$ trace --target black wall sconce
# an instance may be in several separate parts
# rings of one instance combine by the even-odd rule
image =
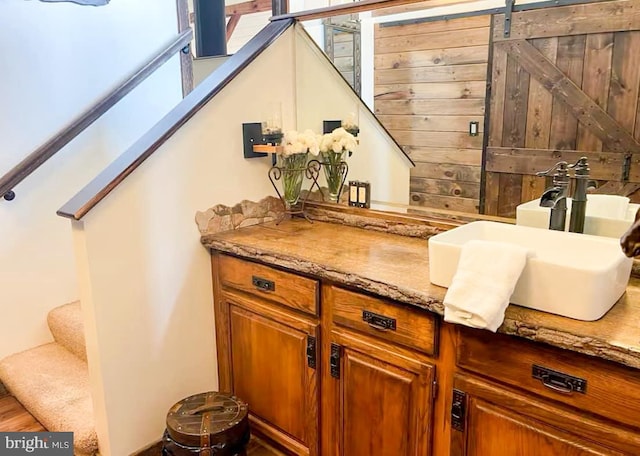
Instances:
[[[274,154],[280,151],[277,148],[281,143],[283,137],[282,120],[282,102],[266,102],[263,117],[264,121],[257,123],[243,123],[243,148],[244,158],[254,158],[267,156],[270,153]]]
[[[358,121],[357,115],[354,113],[350,113],[345,119],[341,120],[327,120],[323,121],[323,134],[334,132],[332,131],[336,129],[342,127],[351,134],[355,137],[357,137],[359,132]]]
[[[283,136],[283,133],[263,133],[263,123],[243,123],[243,146],[244,158],[251,158],[264,157],[271,153],[276,153]]]
[[[469,124],[469,135],[472,136],[478,136],[479,132],[479,122],[477,121],[471,121]]]
[[[331,133],[332,132],[336,129],[341,127],[342,123],[340,120],[324,120],[323,123],[323,134]]]

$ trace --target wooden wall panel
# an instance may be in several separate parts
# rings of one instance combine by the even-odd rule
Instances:
[[[583,67],[586,35],[559,37],[556,62],[556,66],[572,81],[579,87],[582,85]],[[568,106],[560,100],[556,98],[553,103],[552,114],[553,121],[550,136],[550,147],[556,149],[576,150],[576,142],[578,121],[572,114]]]
[[[431,194],[415,192],[410,192],[410,201],[412,205],[429,207],[434,208],[445,208],[449,210],[471,213],[478,213],[479,208],[477,199],[463,198],[459,197]]]
[[[444,31],[432,33],[423,33],[416,35],[394,36],[374,39],[374,53],[379,54],[423,50],[482,45],[487,44],[489,39],[487,26],[478,28],[467,29],[462,33],[453,33],[449,31]],[[423,27],[426,31],[432,23],[424,23]],[[462,21],[464,20],[458,19],[454,21]]]
[[[390,133],[416,163],[411,173],[410,190],[410,204],[477,213],[479,200],[486,88],[490,16],[475,16],[465,18],[391,26],[377,26],[375,30],[375,79],[374,83],[375,113]],[[469,124],[473,121],[479,122],[479,136],[469,136]]]
[[[480,166],[467,165],[459,165],[440,163],[417,163],[411,177],[422,177],[449,180],[453,180],[463,182],[480,182],[481,168]]]
[[[486,63],[479,64],[436,66],[418,68],[376,69],[375,74],[375,84],[411,83],[430,82],[472,81],[485,81],[487,69]]]
[[[611,78],[608,103],[608,112],[623,127],[632,132],[635,126],[638,98],[638,92],[640,81],[640,62],[638,54],[640,50],[640,32],[619,32],[615,34],[612,61]]]
[[[491,93],[490,106],[491,115],[489,126],[489,137],[488,144],[494,146],[498,146],[502,144],[503,129],[504,123],[504,106],[506,94],[505,90],[506,86],[507,62],[507,53],[505,49],[501,47],[495,47],[493,52]]]
[[[480,187],[479,183],[475,183],[458,181],[449,181],[437,179],[432,179],[416,177],[411,177],[411,187],[414,192],[426,193],[468,198],[478,199]]]
[[[390,130],[391,135],[401,144],[412,146],[419,146],[439,148],[447,147],[460,148],[471,148],[482,149],[482,136],[471,136],[466,132],[452,132],[446,131],[442,132],[432,131],[402,130]]]
[[[380,27],[376,34],[376,38],[390,38],[408,35],[423,35],[427,33],[447,32],[456,35],[464,35],[463,30],[478,28],[489,27],[491,18],[489,15],[468,17],[463,20],[444,20],[422,23],[407,24],[399,27],[394,26],[384,27]]]
[[[485,75],[481,81],[476,81],[468,80],[457,82],[423,83],[416,81],[416,83],[396,84],[375,83],[374,95],[377,100],[391,99],[423,99],[427,97],[431,99],[442,98],[450,99],[453,98],[484,98],[486,90],[486,65],[484,65],[484,71]],[[411,80],[411,77],[406,77],[399,80]]]
[[[477,120],[477,116],[451,115],[452,116],[443,115],[405,116],[379,115],[378,118],[389,130],[413,130],[426,131],[447,132],[451,131],[460,132],[468,132],[469,126],[469,122]],[[484,132],[484,125],[480,122],[479,129],[480,132]]]
[[[530,75],[512,57],[508,57],[507,66],[505,91],[507,95],[504,103],[504,124],[502,134],[502,145],[512,147],[524,147],[526,133]],[[499,178],[498,212],[508,217],[515,217],[515,208],[520,201],[522,190],[522,176],[518,174],[512,174],[502,173]]]
[[[402,149],[415,161],[425,163],[443,163],[464,165],[468,163],[480,163],[482,159],[482,151],[478,149],[472,149],[436,148],[431,148],[406,146]]]
[[[549,148],[553,95],[538,81],[531,78],[529,90],[529,97],[527,109],[525,147],[530,148]],[[534,175],[523,175],[520,201],[527,201],[538,198],[546,188],[546,178]],[[558,41],[556,37],[532,40],[532,44],[552,63],[556,63]]]
[[[383,100],[375,101],[375,113],[379,115],[476,115],[481,121],[485,112],[484,99],[421,99],[419,100]]]
[[[611,76],[611,67],[613,44],[613,33],[599,33],[587,35],[585,48],[584,63],[583,82],[582,89],[595,103],[606,111],[608,103],[608,98]],[[602,151],[602,141],[595,135],[589,131],[590,130],[581,124],[578,127],[578,134],[576,148],[580,150]]]
[[[487,151],[485,169],[490,172],[501,173],[520,174],[524,176],[533,176],[539,171],[551,168],[559,161],[566,161],[573,164],[582,156],[587,156],[589,160],[591,169],[590,175],[595,180],[620,180],[622,176],[621,172],[624,159],[623,154],[612,152],[570,151],[557,151],[546,149],[528,149],[489,147]],[[534,199],[541,195],[537,194]]]
[[[573,5],[520,12],[513,13],[511,23],[511,32],[508,38],[504,38],[504,15],[497,15],[492,38],[496,41],[508,39],[521,39],[576,35],[631,30],[640,30],[640,11],[636,0],[623,0],[621,1],[605,1],[597,3]]]
[[[480,45],[478,46],[469,46],[454,48],[439,49],[381,54],[374,55],[374,64],[376,69],[408,68],[472,64],[483,63],[487,63],[488,45]]]

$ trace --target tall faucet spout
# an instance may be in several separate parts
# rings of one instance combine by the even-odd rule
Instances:
[[[540,206],[551,208],[549,223],[549,229],[554,230],[564,231],[566,222],[567,208],[567,200],[565,188],[553,187],[546,190],[541,197]]]
[[[564,192],[564,189],[557,187],[551,187],[544,191],[541,197],[540,204],[541,207],[555,207],[557,202],[559,198],[563,196]]]
[[[537,173],[538,176],[549,176],[554,170],[553,179],[553,186],[547,189],[541,197],[540,206],[551,208],[549,224],[549,229],[564,231],[566,222],[567,204],[567,192],[569,184],[568,169],[568,165],[566,161],[562,161],[557,163],[554,167],[546,171]]]

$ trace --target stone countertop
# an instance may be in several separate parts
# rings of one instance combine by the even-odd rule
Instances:
[[[316,221],[312,224],[299,218],[278,224],[270,223],[202,236],[202,243],[209,248],[318,277],[422,308],[440,315],[444,313],[443,300],[447,289],[429,283],[428,244],[426,240]],[[505,320],[497,332],[513,335],[613,361],[635,368],[640,368],[640,279],[632,277],[625,294],[603,318],[594,322],[584,322],[512,305],[507,308]]]

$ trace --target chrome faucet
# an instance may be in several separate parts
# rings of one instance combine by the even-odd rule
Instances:
[[[575,173],[576,182],[575,189],[571,204],[571,214],[569,226],[569,231],[573,232],[582,233],[584,229],[588,187],[593,185],[589,178],[590,169],[587,161],[587,157],[581,157],[575,164],[569,165],[564,161],[559,162],[550,169],[546,171],[536,173],[537,176],[553,176],[553,185],[544,192],[541,197],[540,206],[551,208],[549,229],[564,231],[566,222],[567,202],[569,182],[570,178],[568,170],[573,169]]]
[[[554,167],[546,171],[536,173],[537,176],[553,176],[553,186],[545,190],[541,197],[540,206],[545,207],[550,207],[551,211],[549,225],[549,229],[564,231],[566,222],[567,202],[567,195],[569,183],[568,166],[567,162],[563,161],[557,163]]]

